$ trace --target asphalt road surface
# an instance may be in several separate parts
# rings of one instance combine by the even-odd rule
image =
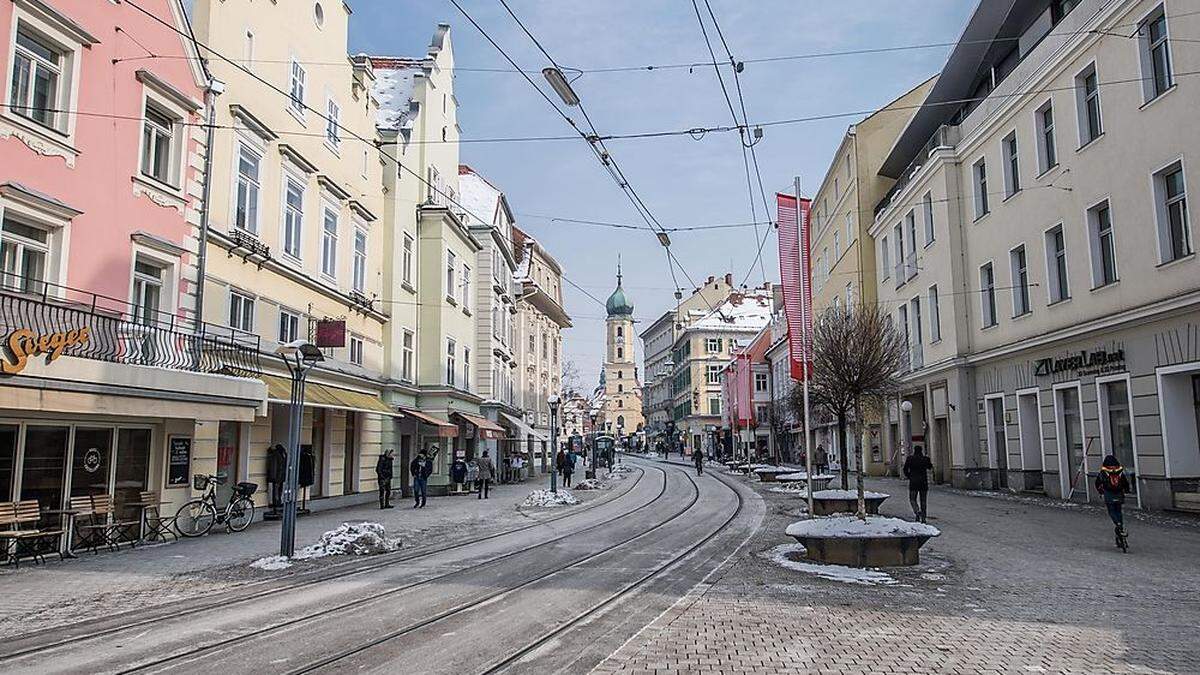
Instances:
[[[127,613],[7,640],[0,648],[0,673],[244,672],[279,673],[389,672],[452,673],[523,672],[588,672],[666,610],[735,552],[761,524],[765,511],[763,500],[744,484],[716,473],[697,477],[689,467],[626,459],[635,468],[624,491],[606,500],[515,531],[495,533],[472,542],[361,565],[140,612]]]

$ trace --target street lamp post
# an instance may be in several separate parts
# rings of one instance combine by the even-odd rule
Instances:
[[[297,513],[297,499],[299,472],[299,442],[305,382],[309,370],[324,358],[319,348],[307,341],[298,340],[277,346],[276,353],[284,362],[290,372],[292,381],[285,484],[282,492],[283,510],[280,549],[280,555],[291,558],[295,549],[295,528]]]
[[[557,493],[557,470],[556,461],[558,448],[557,441],[557,418],[560,404],[560,400],[557,395],[553,395],[548,399],[548,403],[550,410],[550,430],[551,450],[552,464],[550,475],[550,489],[552,493]]]
[[[598,455],[596,440],[597,436],[596,423],[598,415],[594,409],[589,415],[591,423],[591,477],[594,478],[596,476]]]
[[[910,446],[912,437],[911,426],[910,413],[913,407],[911,401],[903,400],[900,404],[900,423],[901,437],[898,449],[899,456],[907,456],[906,448]],[[901,457],[897,457],[897,460],[893,463],[898,467],[901,462]]]

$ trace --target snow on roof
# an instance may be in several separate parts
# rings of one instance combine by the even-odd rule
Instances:
[[[746,295],[736,294],[732,296],[702,319],[691,325],[690,329],[706,331],[722,331],[757,332],[761,330],[769,323],[771,316],[771,297],[758,291]]]
[[[495,214],[501,193],[481,176],[470,170],[464,171],[460,169],[458,202],[467,210],[468,220],[467,225],[482,225],[491,226],[495,221]],[[487,219],[480,223],[471,222],[477,219]]]
[[[424,68],[423,62],[417,60],[385,57],[371,57],[375,78],[372,87],[372,94],[379,103],[376,124],[379,129],[398,130],[403,129],[410,120],[412,113],[412,99],[415,89],[415,78]]]

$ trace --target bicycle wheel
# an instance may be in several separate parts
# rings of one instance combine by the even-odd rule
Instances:
[[[215,508],[207,502],[196,498],[184,504],[177,512],[174,523],[176,529],[182,536],[191,538],[205,535],[210,531],[216,521],[217,516]]]
[[[228,518],[226,522],[228,529],[234,532],[242,532],[253,520],[255,505],[249,498],[242,497],[233,502],[228,512]]]

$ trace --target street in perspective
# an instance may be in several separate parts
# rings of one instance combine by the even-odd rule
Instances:
[[[1200,0],[846,0],[841,3],[528,0],[0,0],[0,410],[0,673],[448,673],[1200,674],[1200,269],[1189,202],[1200,144]]]

